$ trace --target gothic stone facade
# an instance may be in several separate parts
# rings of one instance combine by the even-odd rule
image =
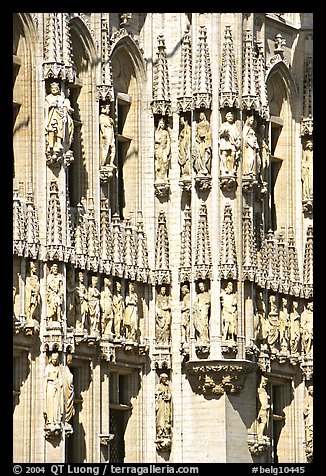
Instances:
[[[312,79],[312,13],[17,13],[13,15],[13,100],[14,122],[13,145],[13,348],[14,352],[13,427],[15,462],[243,462],[312,462],[313,341],[312,326],[313,304],[312,261],[313,224],[312,166],[313,144]]]

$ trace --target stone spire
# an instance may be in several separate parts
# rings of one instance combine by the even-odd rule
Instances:
[[[169,269],[169,244],[167,227],[166,222],[166,217],[164,212],[160,211],[158,219],[158,226],[156,236],[155,259],[155,284],[162,284],[164,283],[169,284],[171,279],[171,272]]]
[[[183,229],[181,233],[181,246],[180,257],[179,278],[179,282],[187,281],[191,281],[192,256],[191,237],[191,211],[188,205],[185,211],[184,216],[184,220]]]
[[[40,245],[39,238],[39,223],[37,211],[34,201],[33,193],[31,183],[28,186],[26,201],[25,224],[25,232],[26,240],[24,253],[25,257],[29,257],[34,259],[38,258],[39,249]]]
[[[112,266],[112,244],[110,223],[108,205],[108,199],[101,199],[100,220],[100,257],[99,270],[101,273],[110,274]]]
[[[50,184],[50,192],[48,204],[47,217],[47,258],[50,260],[56,260],[63,261],[63,252],[62,229],[62,217],[58,185],[56,181],[52,180]]]
[[[88,210],[87,227],[87,269],[95,272],[98,270],[99,250],[98,229],[95,217],[94,203],[93,198],[89,198]]]
[[[210,241],[207,214],[207,209],[205,204],[202,204],[200,208],[199,215],[199,219],[197,228],[196,247],[195,270],[195,279],[202,279],[211,278],[212,264]]]
[[[244,41],[243,54],[243,65],[242,88],[242,108],[248,110],[253,109],[257,111],[260,109],[259,98],[257,88],[257,67],[255,53],[253,46],[253,42],[252,35],[250,29],[247,29]]]
[[[313,297],[313,227],[310,225],[307,230],[305,248],[304,254],[303,275],[303,291],[304,297],[308,299]]]
[[[270,113],[268,101],[268,97],[266,83],[266,70],[264,50],[262,42],[258,41],[256,45],[258,53],[257,56],[257,64],[258,84],[260,108],[259,113],[261,117],[267,121],[271,120],[270,119]]]
[[[279,286],[279,292],[283,293],[288,294],[290,285],[289,280],[289,273],[288,250],[285,241],[285,227],[282,228],[279,234],[277,246],[278,256],[278,262],[279,266],[278,270]]]
[[[243,264],[242,268],[243,272],[243,280],[254,281],[257,270],[257,252],[253,227],[252,219],[249,206],[245,206],[243,209]]]
[[[299,269],[297,251],[295,245],[293,226],[288,228],[288,273],[290,285],[290,293],[299,298],[301,289]]]
[[[306,57],[305,70],[304,84],[303,97],[303,111],[301,123],[301,135],[312,135],[313,131],[313,69],[313,62],[312,57]]]
[[[146,235],[144,231],[143,225],[143,221],[142,212],[139,210],[138,215],[136,235],[136,256],[137,276],[137,280],[143,282],[148,282],[149,276],[148,254],[147,241]]]
[[[188,30],[186,30],[182,38],[181,55],[181,63],[179,81],[179,92],[177,100],[177,104],[178,112],[184,112],[191,111],[193,107],[192,86],[192,59],[191,38],[190,34]]]
[[[108,24],[106,18],[102,18],[101,21],[101,81],[99,85],[97,85],[97,99],[104,101],[112,102],[114,99],[113,83],[112,74],[112,70],[110,54],[110,42]]]
[[[169,80],[165,41],[163,34],[157,37],[158,41],[158,49],[155,62],[153,68],[153,99],[151,103],[152,109],[153,114],[171,115],[171,104],[170,95]]]
[[[220,108],[227,107],[235,107],[239,108],[240,105],[239,100],[239,91],[236,67],[234,49],[232,34],[230,25],[226,25],[224,37],[220,80],[219,97],[219,102]]]
[[[75,249],[76,263],[76,267],[80,267],[82,269],[86,269],[87,241],[87,229],[86,212],[83,201],[77,204],[77,212],[75,234]]]
[[[51,78],[58,78],[65,79],[65,69],[62,54],[62,34],[61,13],[53,13],[51,12],[45,15],[47,15],[44,39],[44,54],[43,73],[44,79]]]
[[[207,41],[207,31],[205,26],[201,26],[199,32],[198,44],[197,49],[196,69],[195,80],[194,103],[195,108],[201,108],[210,109],[211,105],[212,97],[212,77],[209,52]]]
[[[278,270],[279,266],[278,262],[278,258],[277,241],[272,230],[269,230],[267,234],[266,245],[265,265],[266,273],[266,283],[267,289],[270,289],[276,292],[278,289],[278,282],[279,284],[278,275]]]
[[[24,252],[25,242],[25,211],[23,206],[22,199],[17,188],[14,188],[13,191],[13,253],[19,256],[23,256]]]
[[[237,279],[238,275],[238,271],[236,251],[235,237],[233,220],[232,215],[232,211],[231,204],[227,203],[224,209],[224,214],[222,227],[221,240],[221,245],[219,265],[219,273],[221,278],[228,279]]]
[[[123,256],[124,248],[124,239],[123,232],[120,221],[118,213],[113,214],[112,229],[112,275],[123,278],[124,264]]]
[[[70,30],[69,19],[69,13],[62,13],[62,55],[63,61],[65,68],[65,76],[69,83],[74,83],[76,79],[76,69],[74,65],[72,50],[72,46]]]
[[[135,280],[136,276],[136,242],[135,233],[133,228],[131,224],[131,219],[129,216],[126,220],[125,227],[124,253],[124,277],[128,279]]]

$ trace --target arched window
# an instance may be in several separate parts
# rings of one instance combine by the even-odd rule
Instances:
[[[267,83],[267,87],[270,111],[270,128],[269,133],[270,145],[270,182],[269,187],[270,193],[269,212],[269,228],[273,230],[280,230],[282,226],[288,226],[293,224],[293,211],[295,192],[294,168],[295,160],[295,116],[293,94],[294,85],[287,68],[283,63],[278,63],[271,71]]]
[[[141,91],[144,90],[144,69],[138,48],[127,35],[119,41],[113,50],[111,58],[114,93],[114,109],[116,140],[116,166],[117,166],[115,183],[111,189],[111,197],[110,202],[114,209],[114,213],[119,213],[121,219],[126,218],[132,212],[141,209],[141,176],[142,172],[140,138],[142,96]]]

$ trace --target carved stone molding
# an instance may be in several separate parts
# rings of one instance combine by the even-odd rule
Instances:
[[[195,183],[197,188],[201,190],[210,190],[212,185],[212,177],[210,176],[198,176],[198,174],[195,178]]]
[[[169,437],[161,437],[163,438],[156,439],[155,442],[157,450],[164,451],[164,450],[166,451],[170,450],[172,442],[171,438]]]
[[[236,176],[230,175],[222,175],[219,177],[220,187],[223,192],[231,192],[235,190],[237,186],[237,183]]]
[[[109,179],[113,177],[116,166],[114,165],[105,165],[100,168],[100,180],[102,184],[106,183],[110,180]]]
[[[306,381],[310,381],[313,377],[313,360],[311,359],[307,359],[302,362],[300,366],[301,369],[303,374]]]
[[[226,359],[224,360],[188,361],[185,365],[190,380],[195,391],[201,394],[208,395],[220,395],[224,393],[237,394],[244,388],[247,375],[257,367],[256,364],[246,360]]]
[[[153,352],[153,368],[158,369],[165,369],[167,370],[172,368],[172,360],[170,348],[170,345],[155,345],[155,349]]]
[[[154,185],[155,191],[155,195],[158,197],[166,197],[169,195],[170,191],[170,186],[169,182],[155,182]]]
[[[62,425],[57,424],[57,425],[52,424],[52,425],[49,424],[44,427],[45,438],[48,440],[53,439],[60,439],[63,431]]]
[[[111,433],[106,434],[102,433],[98,435],[100,439],[100,445],[103,446],[109,446],[113,440],[115,436],[114,434],[109,434]]]
[[[267,450],[270,446],[270,441],[269,437],[265,436],[264,435],[263,440],[258,441],[258,437],[256,433],[252,433],[248,435],[248,445],[250,453],[255,456],[258,456],[266,452]]]
[[[181,178],[179,181],[179,185],[182,191],[185,192],[190,192],[191,190],[191,179],[185,178]]]

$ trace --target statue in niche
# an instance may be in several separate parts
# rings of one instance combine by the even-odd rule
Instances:
[[[257,391],[259,403],[260,405],[257,418],[257,431],[258,441],[264,441],[264,436],[266,437],[265,433],[267,429],[269,420],[270,406],[269,402],[270,398],[266,389],[268,382],[268,378],[264,376],[261,376],[261,381]]]
[[[156,299],[156,312],[155,317],[156,328],[155,326],[156,343],[165,345],[169,344],[171,327],[171,314],[170,299],[166,292],[166,286],[162,285]]]
[[[66,304],[67,326],[69,327],[74,327],[75,325],[75,299],[76,287],[74,279],[74,273],[73,269],[68,269],[67,273],[66,288],[67,293],[66,296]]]
[[[128,289],[125,300],[124,326],[125,335],[126,339],[130,339],[134,341],[137,339],[138,323],[138,296],[135,290],[134,283],[129,281]]]
[[[81,270],[78,273],[75,298],[76,307],[75,311],[76,323],[76,331],[83,332],[87,325],[88,300],[88,295],[87,290],[84,284],[84,274]]]
[[[187,343],[188,345],[190,338],[190,292],[189,287],[187,284],[183,284],[181,288],[182,298],[181,314],[182,318],[181,331],[181,342],[183,343]]]
[[[270,307],[268,317],[268,331],[267,342],[271,351],[274,352],[276,351],[276,347],[279,337],[279,328],[278,315],[278,311],[276,303],[276,295],[269,295],[269,305]]]
[[[74,392],[73,375],[69,367],[72,361],[72,354],[67,354],[66,362],[66,366],[64,368],[65,395],[65,423],[67,424],[71,419],[75,413],[74,402]]]
[[[255,131],[253,127],[254,123],[254,116],[252,115],[247,117],[243,129],[242,137],[243,141],[243,158],[242,156],[243,164],[243,176],[245,177],[252,178],[256,176],[257,156],[259,153],[259,146],[257,138]]]
[[[93,334],[99,333],[100,319],[100,292],[98,288],[98,276],[94,275],[91,278],[91,284],[88,289],[88,311],[90,322],[90,332]]]
[[[37,270],[35,262],[31,260],[29,268],[30,268],[29,276],[26,277],[25,294],[25,304],[26,320],[28,324],[38,319],[38,314],[40,303],[40,286],[39,279],[37,275]]]
[[[103,283],[103,287],[101,292],[100,301],[100,305],[102,314],[101,319],[101,323],[102,335],[108,336],[112,336],[114,318],[113,311],[113,302],[111,290],[111,282],[108,277],[104,277]]]
[[[193,315],[196,340],[198,344],[207,344],[209,341],[209,328],[210,310],[211,302],[210,293],[206,289],[205,283],[201,280],[198,284],[199,293],[197,295],[196,301],[194,305]]]
[[[303,351],[306,358],[313,358],[313,302],[310,300],[304,308],[301,318],[302,334],[302,338],[301,342]]]
[[[65,150],[68,150],[72,142],[74,129],[74,125],[72,117],[73,109],[71,106],[70,101],[61,90],[58,82],[54,81],[50,85],[51,92],[45,97],[45,121],[46,125],[45,129],[46,141],[46,152],[47,160],[51,163],[56,162],[63,154]],[[67,90],[67,95],[70,93]]]
[[[304,409],[303,414],[304,418],[305,438],[305,443],[306,453],[308,457],[312,457],[313,451],[313,385],[309,385],[307,388],[307,393],[306,393]]]
[[[230,111],[225,114],[225,120],[222,124],[219,130],[219,142],[220,164],[220,171],[221,175],[235,175],[240,157],[241,135],[239,130],[235,122],[233,113]]]
[[[294,300],[292,304],[292,311],[290,314],[290,351],[292,355],[294,355],[299,354],[300,334],[300,315],[298,311],[298,301]]]
[[[266,308],[264,299],[262,291],[260,291],[256,294],[256,298],[254,302],[254,338],[256,343],[261,345],[262,349],[266,346],[267,334],[267,325]]]
[[[191,177],[191,127],[188,122],[187,118],[181,115],[180,120],[181,128],[179,134],[179,163],[181,170],[181,178]]]
[[[204,112],[200,112],[199,118],[199,122],[197,123],[195,139],[195,145],[194,168],[198,176],[209,176],[211,171],[212,147],[212,139],[210,123],[206,118],[206,114]]]
[[[109,114],[110,112],[110,104],[103,104],[101,107],[101,112],[99,117],[100,139],[100,163],[101,167],[108,165],[115,167],[114,162],[116,151],[115,139],[114,128],[114,122],[112,118]]]
[[[224,290],[221,290],[221,296],[220,296],[222,307],[222,341],[231,341],[236,342],[237,334],[238,311],[237,310],[237,298],[236,293],[233,292],[233,285],[232,281],[229,281],[226,286]]]
[[[268,171],[270,160],[270,152],[267,139],[266,138],[266,124],[262,122],[261,127],[261,158],[260,165],[258,168],[258,173],[260,177],[261,182],[263,183],[264,187],[267,187],[268,181]]]
[[[172,433],[172,394],[168,377],[167,373],[162,373],[160,376],[159,382],[156,387],[155,392],[155,400],[156,422],[156,435],[158,439],[165,438],[170,438]]]
[[[281,305],[279,313],[279,337],[281,349],[281,352],[285,352],[285,354],[288,350],[289,336],[289,316],[287,308],[288,302],[287,303],[287,299],[288,298],[282,297],[281,301]]]
[[[307,140],[304,147],[301,168],[302,192],[302,200],[311,200],[313,197],[313,140]]]
[[[58,264],[55,263],[51,266],[47,281],[47,315],[48,323],[59,322],[59,324],[62,320],[63,291],[63,278],[62,274],[58,272]]]
[[[60,427],[63,414],[63,381],[60,363],[59,362],[59,355],[57,352],[53,352],[45,369],[45,378],[46,382],[45,391],[45,404],[44,417],[46,426],[51,426]]]
[[[125,307],[123,297],[121,293],[121,284],[118,280],[115,284],[115,288],[113,296],[113,301],[112,305],[114,318],[114,329],[115,337],[118,339],[122,338],[121,337],[122,329],[124,313],[125,311]]]
[[[171,141],[170,135],[166,127],[164,119],[160,118],[156,129],[154,135],[154,147],[155,169],[155,177],[157,181],[162,182],[168,182],[168,172],[170,165]]]

